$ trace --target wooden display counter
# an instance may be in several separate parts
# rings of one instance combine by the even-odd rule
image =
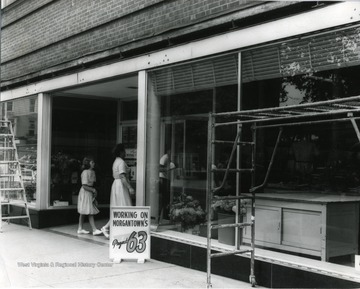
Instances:
[[[259,246],[310,255],[320,257],[322,261],[328,261],[330,257],[358,254],[359,216],[359,208],[360,196],[353,196],[337,194],[315,193],[299,191],[288,191],[269,189],[262,193],[257,193],[256,198],[255,225],[255,244]],[[244,229],[244,242],[249,244],[250,232],[250,228]],[[251,215],[251,208],[248,207],[245,219],[250,219]]]

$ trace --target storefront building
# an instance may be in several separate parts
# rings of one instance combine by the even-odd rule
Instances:
[[[18,0],[2,2],[1,61],[1,118],[12,120],[34,227],[41,228],[77,222],[76,207],[81,161],[87,155],[95,157],[101,217],[108,218],[113,159],[110,151],[119,141],[127,146],[126,160],[131,169],[132,182],[136,188],[134,204],[151,206],[151,216],[154,229],[152,236],[152,258],[200,270],[206,270],[205,207],[207,182],[219,182],[221,175],[215,175],[211,181],[207,177],[208,117],[210,112],[226,112],[294,105],[360,95],[360,86],[357,80],[360,69],[360,2],[237,1],[93,1],[43,0],[29,1]],[[284,132],[267,186],[259,193],[256,222],[256,278],[259,285],[267,287],[354,288],[360,285],[360,272],[355,269],[355,255],[359,254],[359,223],[360,183],[358,151],[358,139],[350,122],[289,127]],[[249,279],[249,256],[222,257],[213,263],[213,273],[243,280]],[[276,132],[271,129],[258,134],[257,144],[256,183],[260,183],[266,173]],[[248,246],[249,231],[244,230],[241,237],[233,232],[225,242],[220,232],[212,237],[217,250],[227,250],[239,238]],[[248,192],[251,180],[245,176],[240,181],[235,175],[229,177],[222,195],[233,195],[237,191]],[[214,153],[215,167],[225,167],[231,148],[226,145]],[[224,139],[232,141],[237,131],[229,128],[215,132]],[[241,154],[241,163],[250,164],[250,151]],[[214,210],[214,221],[220,218],[221,210]],[[297,197],[296,203],[283,196],[290,194]],[[248,218],[248,207],[243,205],[243,217]],[[181,223],[181,212],[187,212]],[[244,131],[243,140],[250,138]]]

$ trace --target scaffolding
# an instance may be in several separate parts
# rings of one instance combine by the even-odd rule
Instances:
[[[256,284],[255,275],[255,200],[256,192],[264,187],[267,183],[275,157],[284,127],[291,126],[308,125],[335,122],[351,122],[357,137],[360,143],[360,132],[356,122],[360,117],[360,96],[350,97],[288,106],[230,112],[214,113],[209,113],[208,130],[208,156],[207,169],[208,173],[207,196],[207,287],[211,288],[211,258],[240,254],[250,254],[250,273],[249,280],[253,288]],[[211,220],[212,205],[214,201],[214,197],[223,189],[226,181],[230,173],[236,173],[238,176],[243,173],[251,173],[251,184],[249,192],[242,193],[240,189],[241,185],[237,185],[236,195],[232,196],[217,197],[216,200],[236,200],[236,212],[235,223],[231,224],[219,225]],[[257,130],[265,128],[277,128],[279,129],[276,141],[274,145],[272,154],[263,180],[261,184],[255,184],[256,162],[256,146]],[[222,252],[212,253],[211,236],[213,230],[231,227],[237,229],[237,240],[234,250],[225,250]],[[221,169],[216,167],[215,162],[215,146],[221,145],[226,143],[232,145],[232,149],[227,164],[226,168]],[[216,139],[215,129],[227,126],[235,126],[237,131],[235,139],[232,141]],[[251,219],[244,223],[240,215],[240,202],[245,199],[251,200]],[[245,146],[251,146],[251,167],[245,168],[241,168],[241,149]],[[242,229],[246,227],[251,227],[250,248],[241,249],[242,241]],[[251,128],[251,142],[242,142],[242,133],[246,124]],[[216,187],[213,180],[215,172],[220,172],[224,173],[221,183]],[[236,168],[232,168],[231,163],[235,160],[236,164]]]

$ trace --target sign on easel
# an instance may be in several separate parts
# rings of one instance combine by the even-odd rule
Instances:
[[[137,259],[138,263],[144,263],[146,259],[150,259],[150,207],[111,207],[110,212],[110,237],[109,256],[114,262],[119,263],[124,259]]]

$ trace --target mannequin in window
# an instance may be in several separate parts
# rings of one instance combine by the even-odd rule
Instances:
[[[176,168],[175,164],[171,161],[171,152],[170,148],[168,148],[165,154],[160,158],[159,179],[160,185],[159,183],[160,200],[161,210],[160,208],[159,223],[162,218],[166,218],[167,219],[169,215],[170,197],[170,184],[171,186],[170,177],[170,171]]]

